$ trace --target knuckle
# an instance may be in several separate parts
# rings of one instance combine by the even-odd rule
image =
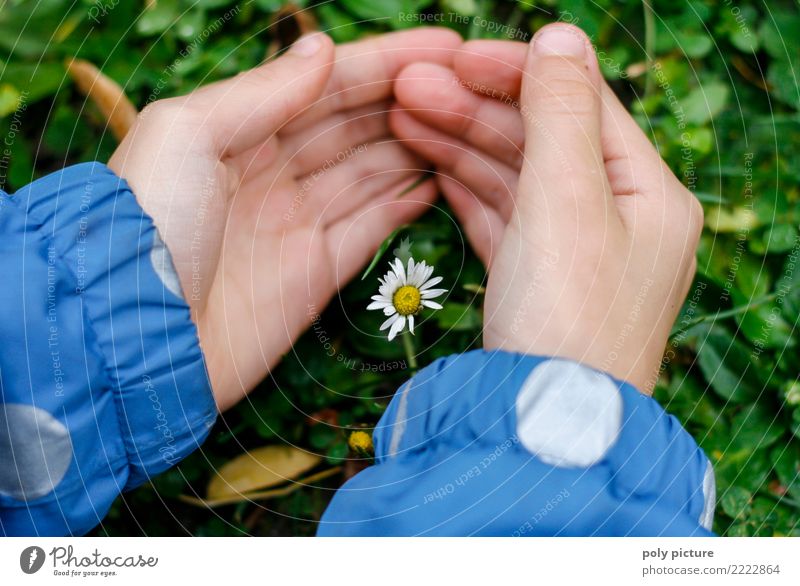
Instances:
[[[589,114],[595,111],[598,98],[597,94],[587,78],[577,71],[560,65],[556,70],[540,76],[530,85],[535,108],[543,113],[556,115],[562,113],[573,115],[582,115]]]
[[[185,114],[188,107],[185,100],[181,98],[167,98],[147,104],[143,110],[139,113],[138,120],[144,122],[158,126],[168,123]]]

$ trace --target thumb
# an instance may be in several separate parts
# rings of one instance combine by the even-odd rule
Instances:
[[[331,74],[334,57],[334,45],[330,38],[322,33],[312,33],[302,37],[294,43],[288,51],[276,59],[226,80],[209,85],[187,96],[206,116],[203,123],[208,125],[221,155],[233,156],[262,143],[293,117],[315,102],[322,95]]]
[[[525,130],[525,158],[519,184],[520,205],[527,205],[530,199],[539,200],[530,202],[549,215],[567,212],[571,218],[578,212],[596,212],[612,200],[606,176],[601,141],[601,78],[592,46],[585,34],[576,27],[560,23],[544,27],[536,34],[528,50],[522,84],[521,107]]]

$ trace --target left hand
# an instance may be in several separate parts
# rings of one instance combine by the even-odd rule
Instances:
[[[341,286],[351,279],[393,229],[423,213],[436,198],[436,186],[426,181],[398,199],[399,195],[419,178],[426,165],[390,137],[386,111],[395,76],[406,64],[423,59],[448,66],[461,39],[453,31],[422,28],[335,47],[328,37],[319,33],[304,38],[280,58],[228,80],[209,85],[183,97],[159,101],[146,108],[107,165],[129,182],[141,206],[153,219],[170,250],[198,331],[219,410],[232,406],[261,381]]]

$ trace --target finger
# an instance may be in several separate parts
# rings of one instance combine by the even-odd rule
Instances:
[[[376,102],[366,106],[335,114],[305,129],[281,137],[283,147],[292,155],[291,159],[296,175],[303,175],[313,171],[332,161],[336,161],[354,147],[389,135],[388,120],[388,102]]]
[[[421,28],[381,35],[356,42],[338,46],[336,50],[336,62],[333,72],[321,99],[287,126],[287,130],[294,131],[308,126],[334,112],[355,108],[374,102],[388,99],[392,94],[394,81],[398,73],[409,63],[423,60],[451,66],[455,50],[461,45],[462,41],[459,35],[449,28]]]
[[[369,260],[384,240],[397,228],[414,220],[432,207],[437,195],[435,181],[427,180],[407,193],[402,193],[407,187],[384,195],[329,227],[326,233],[327,246],[330,253],[330,261],[336,269],[337,281],[340,287],[353,278]]]
[[[226,80],[209,85],[185,97],[185,106],[202,114],[203,118],[199,123],[208,126],[219,155],[233,157],[254,147],[266,140],[291,118],[317,100],[326,86],[333,67],[334,46],[330,38],[321,33],[315,33],[301,38],[284,54],[277,59]]]
[[[467,145],[451,135],[435,130],[424,124],[408,113],[395,107],[390,113],[389,119],[392,132],[402,141],[405,146],[436,165],[438,171],[451,176],[462,183],[488,205],[496,209],[500,216],[509,220],[513,209],[513,194],[516,190],[519,176],[518,171],[495,159],[490,155]]]
[[[664,186],[666,181],[677,181],[668,168],[653,145],[608,85],[603,83],[602,92],[603,109],[602,124],[602,142],[607,173],[614,195],[636,195],[649,197],[665,193]]]
[[[658,177],[656,183],[662,179],[664,172],[669,173],[653,145],[606,82],[602,80],[601,87],[602,113],[601,118],[601,134],[603,151],[610,185],[616,195],[640,193],[664,193],[660,187],[654,188],[653,177]],[[519,94],[527,47],[524,43],[488,40],[477,40],[465,43],[454,59],[454,69],[463,86],[507,102],[509,97],[516,98]]]
[[[505,228],[506,222],[494,208],[486,204],[461,183],[452,178],[445,175],[438,175],[436,181],[464,231],[475,253],[488,269],[502,239]]]
[[[529,48],[528,44],[514,41],[484,40],[464,42],[461,50],[454,57],[454,72],[473,91],[498,98],[518,98],[520,94],[522,77]]]
[[[468,85],[458,78],[451,68],[427,63],[418,63],[407,66],[399,75],[395,85],[395,96],[401,106],[412,112],[415,117],[437,129],[460,138],[465,142],[492,155],[513,168],[519,169],[521,165],[524,134],[519,118],[519,112],[507,101],[482,96],[470,90]]]
[[[324,168],[298,179],[299,195],[303,200],[304,215],[308,217],[321,218],[322,225],[327,225],[360,208],[370,200],[388,191],[390,187],[412,176],[417,178],[425,169],[425,162],[394,140],[362,145],[344,160],[331,168]]]
[[[518,205],[522,208],[532,205],[537,212],[553,217],[564,214],[573,219],[584,215],[604,217],[613,203],[611,191],[605,176],[600,131],[600,72],[587,66],[593,54],[588,38],[576,27],[559,23],[542,28],[533,39],[526,62],[522,85],[521,108],[525,137],[525,160],[520,177]]]

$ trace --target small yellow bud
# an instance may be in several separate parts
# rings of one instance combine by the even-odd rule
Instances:
[[[351,433],[348,439],[348,446],[354,451],[359,453],[372,454],[373,452],[373,443],[371,435],[364,431],[356,431]]]

